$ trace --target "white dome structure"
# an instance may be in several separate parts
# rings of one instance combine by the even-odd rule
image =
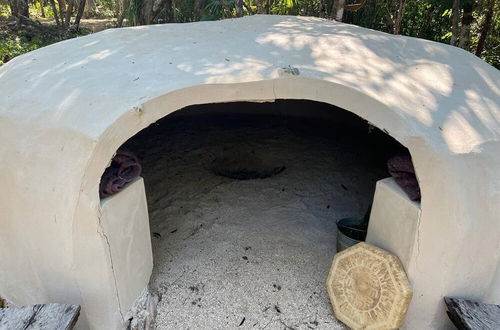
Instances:
[[[147,212],[137,211],[136,227],[111,223],[112,212],[99,198],[99,179],[118,147],[135,134],[165,116],[188,105],[240,101],[260,102],[281,99],[300,99],[324,102],[343,108],[363,118],[393,137],[408,149],[412,155],[422,194],[418,215],[410,230],[411,238],[405,247],[405,269],[414,291],[404,327],[410,329],[440,329],[448,326],[443,296],[459,296],[500,304],[500,72],[473,55],[457,48],[420,39],[392,35],[318,18],[277,16],[252,16],[232,20],[113,29],[51,45],[16,58],[0,68],[0,284],[0,295],[17,305],[45,302],[82,304],[79,328],[106,329],[122,328],[126,311],[147,284],[151,270]],[[129,205],[132,199],[144,204],[141,192],[121,195]],[[130,260],[145,260],[139,264],[131,264]]]

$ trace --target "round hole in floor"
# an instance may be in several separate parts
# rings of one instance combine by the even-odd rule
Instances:
[[[247,180],[268,178],[281,173],[287,168],[281,164],[277,164],[270,160],[266,159],[260,155],[254,150],[250,148],[240,148],[236,149],[226,149],[215,159],[212,169],[213,173],[219,176],[225,177],[237,180]]]

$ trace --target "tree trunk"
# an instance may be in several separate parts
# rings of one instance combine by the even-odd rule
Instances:
[[[201,17],[202,12],[206,5],[206,0],[195,0],[194,7],[194,15],[193,19],[194,21],[198,21],[202,18]]]
[[[452,15],[452,35],[450,41],[450,45],[452,45],[456,46],[457,44],[458,37],[459,33],[459,26],[460,6],[460,0],[453,0]]]
[[[139,19],[139,25],[146,25],[151,24],[153,16],[153,0],[142,0],[142,6]]]
[[[97,9],[96,1],[94,0],[87,0],[87,1],[84,12],[84,16],[85,18],[89,18],[91,13],[94,11],[94,13]]]
[[[122,27],[123,25],[124,16],[124,12],[122,12],[124,11],[120,12],[117,18],[117,27]]]
[[[256,0],[257,14],[266,14],[266,11],[264,3],[265,0]]]
[[[84,12],[86,1],[87,0],[79,0],[78,2],[78,6],[77,13],[75,19],[74,26],[75,24],[76,29],[79,29],[79,24]]]
[[[66,25],[65,18],[66,7],[66,3],[65,0],[58,0],[59,10],[61,23],[64,27]]]
[[[171,3],[171,19],[173,23],[176,23],[177,21],[177,10],[175,0],[172,0]]]
[[[345,4],[346,0],[334,0],[333,2],[331,14],[331,18],[337,21],[342,22]]]
[[[29,17],[29,9],[27,0],[11,0],[9,2],[8,1],[12,16],[17,17],[23,16],[25,17]]]
[[[480,57],[484,49],[486,38],[490,30],[494,11],[495,4],[495,0],[488,0],[487,4],[487,10],[481,30],[475,54],[476,54],[476,56]]]
[[[9,0],[9,5],[11,13],[12,16],[17,17],[18,17],[19,13],[18,4],[17,0]]]
[[[60,25],[60,23],[58,14],[55,2],[54,0],[49,0],[53,13],[54,17],[55,20],[57,25]]]
[[[153,7],[152,21],[153,20],[154,21],[163,10],[164,9],[166,10],[165,21],[166,22],[170,22],[171,18],[172,7],[172,3],[171,0],[162,0],[158,3],[155,2],[156,6]]]
[[[46,18],[46,16],[44,6],[44,2],[43,0],[39,0],[41,11],[42,18]]]
[[[70,24],[71,18],[72,12],[73,14],[74,4],[75,0],[68,0],[68,6],[66,12],[64,23],[63,25],[66,27],[68,27]]]
[[[399,4],[397,12],[395,16],[394,23],[393,34],[398,35],[400,34],[401,29],[401,25],[404,12],[405,4],[406,1],[404,0],[399,0]]]
[[[326,17],[325,16],[326,5],[325,4],[325,0],[320,0],[319,7],[319,14],[318,16],[322,18]]]
[[[243,15],[243,0],[236,0],[235,5],[236,13],[236,17],[242,17]]]
[[[18,0],[19,6],[19,11],[21,15],[27,18],[29,17],[29,11],[28,0]]]
[[[473,14],[474,4],[472,0],[468,0],[463,7],[463,12],[461,24],[461,30],[460,35],[459,42],[458,46],[468,51],[470,43],[470,39],[471,25],[473,21]]]
[[[116,9],[117,25],[118,27],[122,27],[125,13],[124,4],[124,0],[116,0]],[[72,0],[74,1],[76,0]]]
[[[22,13],[24,17],[30,17],[30,9],[28,5],[28,0],[24,0],[23,2],[22,0],[23,6],[21,12]]]

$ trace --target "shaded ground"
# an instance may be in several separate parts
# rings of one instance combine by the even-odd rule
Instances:
[[[337,219],[349,216],[363,216],[372,198],[376,181],[386,175],[383,165],[373,158],[366,132],[347,134],[340,128],[322,132],[316,124],[305,121],[262,116],[230,117],[219,116],[194,119],[172,120],[152,127],[133,139],[128,146],[142,158],[148,199],[155,266],[150,284],[161,296],[157,319],[157,329],[338,329],[344,327],[334,318],[324,284],[335,251]],[[235,163],[238,171],[250,169],[254,172],[260,169],[274,173],[265,179],[241,180],[220,176],[220,163],[226,169]],[[283,167],[281,171],[272,170]]]
[[[89,19],[82,18],[80,23],[80,27],[87,30],[91,33],[95,33],[107,29],[116,27],[116,19],[112,18],[87,18]],[[55,25],[54,19],[50,19],[38,18],[39,21],[45,24]]]

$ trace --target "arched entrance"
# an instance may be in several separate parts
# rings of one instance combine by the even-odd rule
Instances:
[[[190,106],[170,114],[132,137],[121,148],[135,153],[141,160],[150,221],[154,266],[149,286],[162,297],[158,309],[157,324],[158,328],[233,328],[245,323],[258,327],[278,327],[284,324],[295,328],[308,324],[312,327],[335,327],[335,322],[324,284],[336,247],[336,220],[347,217],[363,218],[373,199],[376,181],[387,177],[386,162],[389,157],[404,148],[394,140],[359,117],[342,109],[323,103],[300,100],[277,100],[263,103],[241,102]],[[124,203],[114,202],[116,210],[133,209],[131,200],[121,197]],[[105,216],[101,221],[108,221],[110,209],[105,198]]]
[[[324,109],[313,115],[320,120],[327,118],[337,119],[340,124],[344,119],[349,122],[349,117],[356,118],[361,122],[364,130],[368,130],[368,123],[377,125],[378,120],[385,136],[392,131],[396,135],[401,131],[405,131],[404,123],[387,108],[365,95],[348,88],[338,85],[303,78],[291,79],[284,79],[247,84],[198,86],[165,95],[134,108],[121,118],[101,136],[101,140],[96,149],[96,157],[89,163],[86,180],[92,196],[97,192],[99,178],[89,179],[95,174],[101,174],[104,167],[100,170],[95,171],[89,169],[94,168],[96,160],[101,164],[107,164],[113,153],[122,143],[116,143],[120,140],[125,141],[141,128],[175,110],[182,108],[181,103],[188,104],[218,103],[232,101],[229,97],[239,96],[241,101],[252,100],[258,104],[265,101],[270,87],[274,96],[286,94],[291,103],[295,99],[298,105],[305,100],[321,101],[325,105]],[[124,319],[126,308],[131,302],[133,296],[131,292],[119,294],[120,281],[128,281],[111,268],[108,276],[117,289],[114,297],[117,308],[120,312],[115,313],[117,319]],[[281,108],[274,103],[269,109],[279,115],[283,115],[290,111],[289,115],[303,116],[307,117],[307,113],[297,107]],[[149,267],[141,265],[143,274],[137,282],[135,292],[149,280]],[[130,256],[113,255],[111,249],[105,246],[109,256],[108,263],[116,263],[121,259],[125,260]],[[353,113],[349,113],[334,106],[327,106],[327,102],[333,105],[332,98],[336,100],[336,104],[342,104],[349,105]],[[108,240],[113,234],[107,234],[104,228],[103,233]],[[102,228],[106,226],[101,216],[99,220]],[[181,101],[174,106],[172,100]],[[101,158],[106,154],[110,155],[108,159]],[[128,288],[134,286],[129,284],[123,285]],[[125,131],[126,126],[133,131]],[[325,88],[329,88],[330,93],[326,92]],[[268,100],[274,102],[275,97]],[[357,212],[364,213],[365,209]],[[356,127],[356,120],[352,122]],[[356,102],[348,102],[349,99]],[[122,274],[127,272],[118,272]]]

